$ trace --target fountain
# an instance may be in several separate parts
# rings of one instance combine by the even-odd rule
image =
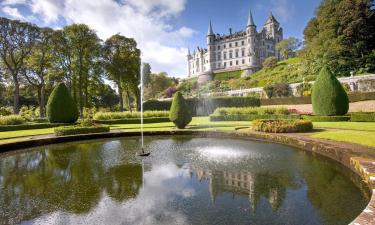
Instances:
[[[138,156],[149,156],[150,154],[150,152],[145,152],[144,149],[144,142],[143,125],[143,92],[144,94],[143,87],[143,80],[144,76],[143,65],[141,62],[140,73],[140,101],[141,119],[141,124],[140,122],[141,128],[141,150],[142,151],[138,152]]]

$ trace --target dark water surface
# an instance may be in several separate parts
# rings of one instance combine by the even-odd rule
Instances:
[[[151,156],[143,160],[134,156],[140,145],[139,138],[128,138],[101,140],[45,146],[28,151],[0,155],[0,220],[2,224],[153,224],[254,224],[274,225],[347,224],[363,210],[369,198],[350,178],[348,171],[338,164],[283,145],[230,139],[196,138],[183,136],[171,137],[145,137],[146,149],[152,152]]]

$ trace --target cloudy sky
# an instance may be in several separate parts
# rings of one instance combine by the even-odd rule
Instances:
[[[294,36],[302,39],[303,30],[308,20],[312,17],[319,0],[202,0],[0,0],[0,16],[28,21],[41,26],[47,26],[58,29],[68,24],[75,23],[85,23],[97,32],[100,38],[104,40],[114,34],[119,33],[126,36],[135,38],[142,52],[142,59],[151,64],[153,72],[167,71],[172,76],[184,77],[186,73],[186,55],[188,47],[192,50],[199,46],[205,46],[205,37],[209,20],[212,20],[214,32],[222,34],[228,33],[230,27],[235,31],[243,30],[246,25],[248,10],[252,9],[255,22],[260,30],[271,11],[283,26],[285,37]]]

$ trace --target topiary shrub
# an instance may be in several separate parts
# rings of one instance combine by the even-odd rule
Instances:
[[[47,116],[50,123],[75,123],[77,120],[79,115],[77,107],[73,99],[64,83],[59,83],[54,89],[49,97],[47,105]]]
[[[318,76],[315,83],[314,82],[312,97],[312,102],[314,114],[322,116],[327,116],[344,115],[348,112],[349,106],[349,101],[348,96],[344,89],[340,83],[327,67],[323,67]]]
[[[169,117],[172,122],[180,129],[184,128],[191,122],[192,118],[191,112],[185,100],[180,92],[176,92],[174,96],[170,110],[170,114]]]
[[[256,131],[266,132],[271,133],[285,133],[304,132],[308,132],[312,131],[313,127],[313,125],[311,121],[298,120],[291,120],[259,119],[261,120],[256,120],[252,122],[252,129]]]

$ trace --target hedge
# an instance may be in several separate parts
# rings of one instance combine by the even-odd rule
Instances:
[[[79,114],[77,106],[70,93],[70,92],[64,83],[59,83],[53,90],[50,95],[46,107],[48,120],[52,123],[74,123],[78,120]]]
[[[303,114],[302,119],[307,120],[314,122],[333,122],[344,121],[348,121],[352,118],[349,116],[316,116],[304,115]]]
[[[55,135],[58,136],[74,135],[81,134],[100,133],[110,132],[110,128],[107,126],[90,126],[86,127],[82,126],[65,126],[63,127],[56,127],[54,130]]]
[[[24,123],[26,121],[19,115],[8,115],[6,116],[0,116],[0,125],[19,125]]]
[[[128,112],[99,112],[94,115],[94,120],[101,120],[99,121],[108,120],[124,120],[134,118],[138,118],[138,120],[141,116],[141,112],[130,112],[126,111]],[[169,115],[169,111],[144,111],[143,116],[145,118],[168,117]]]
[[[261,115],[251,114],[241,114],[221,115],[216,115],[212,114],[209,118],[211,122],[216,121],[251,121],[261,119],[300,119],[300,115],[293,115],[275,114],[265,114]]]
[[[248,115],[250,114],[254,115],[273,114],[278,114],[289,115],[290,111],[285,107],[262,107],[264,108],[258,107],[220,107],[215,110],[213,114],[216,115],[227,115],[240,114],[244,114]]]
[[[223,107],[255,107],[260,106],[260,102],[259,98],[249,97],[213,97],[211,98],[190,98],[185,100],[187,104],[191,110],[193,116],[207,116],[213,113],[216,108]],[[169,110],[171,106],[171,101],[163,101],[151,100],[145,102],[143,106],[145,110]]]
[[[265,120],[256,120],[252,122],[252,129],[256,131],[266,132],[273,133],[286,133],[303,132],[307,132],[312,131],[313,127],[313,125],[311,121],[299,120],[278,120],[269,119]]]
[[[67,124],[51,123],[25,123],[27,124],[13,125],[1,125],[0,128],[0,132],[12,131],[23,130],[40,129],[57,127],[60,126],[65,125]]]
[[[373,112],[354,112],[356,113],[351,113],[351,121],[354,122],[375,122],[375,113]]]
[[[93,122],[101,124],[139,124],[141,123],[141,119],[139,118],[130,118],[126,119],[122,119],[106,120],[94,120]],[[153,117],[149,118],[144,118],[143,121],[144,124],[151,123],[157,123],[166,122],[170,122],[170,119],[167,117]]]

